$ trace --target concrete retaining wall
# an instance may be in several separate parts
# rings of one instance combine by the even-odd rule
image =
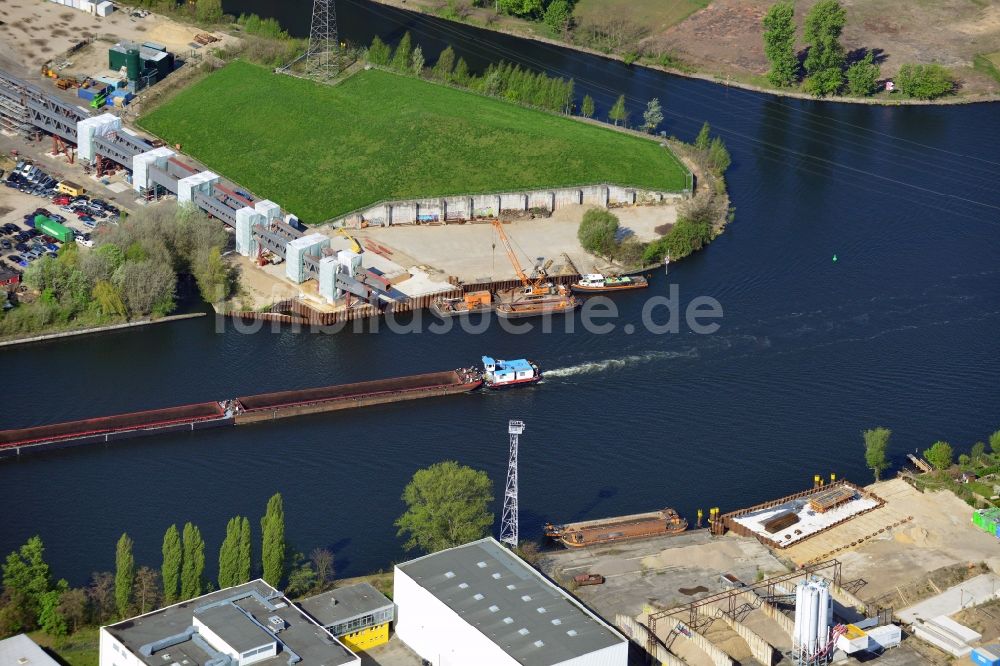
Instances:
[[[717,612],[717,609],[698,607],[696,612],[707,617],[712,617],[722,621],[746,642],[753,656],[757,661],[766,666],[771,666],[779,661],[781,657],[780,652],[759,635],[744,624],[731,618],[727,615]]]
[[[371,225],[389,225],[439,222],[499,216],[502,211],[526,211],[530,209],[542,209],[551,212],[563,206],[584,204],[605,207],[632,205],[648,205],[683,199],[683,193],[646,190],[611,184],[598,184],[585,186],[487,194],[449,196],[445,197],[384,202],[329,220],[335,226],[359,228],[363,220]]]
[[[741,599],[755,606],[760,602],[760,607],[767,617],[771,618],[788,634],[790,638],[794,635],[794,620],[785,614],[774,605],[762,600],[752,592],[744,592],[740,594]]]
[[[643,649],[648,650],[650,635],[649,629],[633,618],[619,613],[615,618],[615,625],[631,640]],[[669,652],[657,639],[654,644],[653,658],[657,660],[664,666],[687,666],[686,662]]]

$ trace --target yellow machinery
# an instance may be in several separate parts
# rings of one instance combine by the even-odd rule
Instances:
[[[352,245],[352,250],[358,254],[362,254],[364,250],[358,241],[349,234],[342,228],[337,228],[336,231],[337,234],[342,236],[348,240]]]
[[[58,74],[51,68],[51,61],[42,65],[41,70],[41,76],[48,78],[58,78]]]
[[[476,291],[464,294],[464,302],[469,311],[471,311],[481,307],[488,307],[493,300],[489,291]]]
[[[553,262],[549,260],[538,272],[538,276],[533,279],[526,274],[521,266],[499,219],[494,218],[491,222],[504,246],[507,256],[524,288],[523,293],[530,296],[540,296],[552,293],[552,284],[546,281],[547,276],[545,271]]]

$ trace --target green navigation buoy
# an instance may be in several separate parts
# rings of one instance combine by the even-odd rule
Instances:
[[[834,254],[832,258],[833,263],[838,261],[838,258],[836,254]]]

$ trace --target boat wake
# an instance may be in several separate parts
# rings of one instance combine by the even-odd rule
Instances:
[[[615,370],[673,358],[697,358],[699,354],[696,347],[685,351],[657,351],[583,363],[571,366],[544,371],[543,377],[547,379],[599,373],[611,370]]]

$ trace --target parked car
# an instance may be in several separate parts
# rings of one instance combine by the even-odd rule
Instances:
[[[13,248],[12,242],[6,239],[2,239],[4,240],[0,240],[0,248],[4,249],[5,250],[9,250]]]
[[[91,222],[89,223],[91,223],[95,222],[95,218],[89,215],[83,215],[79,217],[79,220],[85,223]]]
[[[97,222],[92,219],[88,218],[89,219],[82,219],[83,224],[88,227],[92,228],[96,227],[96,223]]]
[[[27,267],[29,264],[28,260],[24,257],[20,255],[11,255],[11,260],[17,265],[23,267]]]

